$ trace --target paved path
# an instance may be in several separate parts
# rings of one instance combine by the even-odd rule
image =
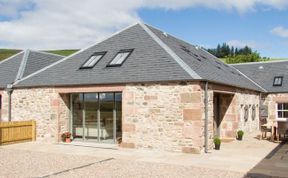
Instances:
[[[255,170],[255,166],[268,155],[273,150],[279,145],[265,140],[260,141],[252,137],[246,136],[243,141],[234,141],[230,143],[222,143],[220,151],[212,150],[211,153],[198,155],[178,153],[162,152],[147,150],[112,148],[110,149],[96,148],[101,145],[74,143],[75,145],[34,143],[26,143],[3,146],[0,147],[0,164],[1,170],[7,168],[8,172],[4,172],[0,171],[0,177],[7,177],[11,170],[10,168],[14,166],[14,170],[19,171],[13,160],[26,160],[27,163],[25,169],[33,169],[40,166],[37,170],[41,170],[34,177],[48,176],[65,177],[71,177],[83,175],[87,177],[91,177],[99,175],[101,177],[243,177],[247,172]],[[275,164],[282,166],[281,170],[286,170],[281,175],[285,174],[288,167],[280,162],[275,158]],[[50,163],[55,162],[51,169],[46,162]],[[5,157],[10,150],[12,156]],[[283,161],[287,163],[286,156]],[[109,161],[100,162],[108,159]]]
[[[271,176],[280,177],[288,177],[288,141],[284,142],[279,145],[273,150],[262,160],[252,169],[249,171],[248,176],[251,177],[273,177]]]

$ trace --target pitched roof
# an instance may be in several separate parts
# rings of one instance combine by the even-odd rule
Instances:
[[[239,64],[235,64],[231,66],[233,66],[242,72],[253,80],[267,90],[267,92],[288,92],[288,60],[282,60],[284,61],[264,62],[245,63]],[[273,86],[274,78],[274,77],[278,76],[283,76],[282,86]]]
[[[17,83],[16,87],[39,86],[54,86],[77,85],[104,84],[129,83],[134,82],[169,81],[190,80],[206,80],[250,89],[260,91],[261,87],[258,86],[234,68],[225,64],[212,55],[201,49],[187,43],[172,36],[162,32],[152,27],[141,23],[137,23],[113,35],[107,39],[101,42],[82,50],[55,63],[25,78]],[[106,67],[107,65],[118,52],[124,49],[135,49],[121,67]],[[96,52],[107,52],[102,59],[91,69],[79,69],[84,62]]]
[[[0,88],[6,88],[8,84],[12,84],[18,80],[21,80],[22,78],[27,76],[39,70],[44,67],[49,65],[57,61],[58,60],[63,58],[63,56],[51,54],[50,53],[27,50],[17,53],[17,54],[6,59],[0,62]]]

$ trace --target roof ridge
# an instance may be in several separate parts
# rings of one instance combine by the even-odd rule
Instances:
[[[47,52],[43,51],[31,50],[29,51],[42,54],[50,55],[54,56],[65,57],[65,56],[57,54]]]
[[[288,60],[277,60],[273,61],[266,61],[252,62],[241,63],[229,64],[230,65],[246,65],[259,64],[276,63],[284,62],[288,62]]]
[[[1,64],[19,55],[25,52],[23,50],[19,52],[1,61],[0,60],[0,64]]]
[[[143,23],[139,22],[139,24],[153,40],[157,43],[179,64],[181,68],[185,70],[192,78],[193,79],[202,79],[195,71],[191,69],[191,67],[184,62],[171,48],[167,45],[155,34]]]
[[[16,76],[15,81],[20,80],[23,76],[24,71],[26,67],[27,62],[29,54],[30,54],[30,50],[28,48],[27,51],[26,49],[20,65],[18,71],[17,75]]]
[[[231,65],[232,69],[233,68],[246,78],[256,85],[256,86],[260,88],[264,91],[267,92],[267,90],[260,85],[249,77],[242,72],[238,69]]]
[[[98,42],[94,43],[93,44],[88,46],[88,47],[82,49],[70,55],[63,58],[56,62],[52,63],[52,64],[45,67],[25,77],[20,80],[19,80],[14,83],[15,85],[22,81],[34,76],[54,66],[67,60],[68,59],[72,58],[71,57],[83,52],[84,51],[98,44],[103,42],[104,41],[109,39],[126,30],[138,24],[139,23],[135,23],[121,30],[116,32],[109,36],[103,39]]]

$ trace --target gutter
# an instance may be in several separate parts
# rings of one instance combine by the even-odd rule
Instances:
[[[204,135],[205,139],[204,144],[205,148],[204,152],[205,150],[205,153],[208,153],[208,81],[206,81],[205,84],[204,100],[205,106],[205,113],[204,128]]]

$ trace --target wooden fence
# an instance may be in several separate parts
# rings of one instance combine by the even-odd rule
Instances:
[[[8,144],[18,142],[31,141],[35,141],[36,139],[36,122],[33,120],[29,120],[31,121],[20,121],[4,122],[0,122],[0,145],[3,144]]]

